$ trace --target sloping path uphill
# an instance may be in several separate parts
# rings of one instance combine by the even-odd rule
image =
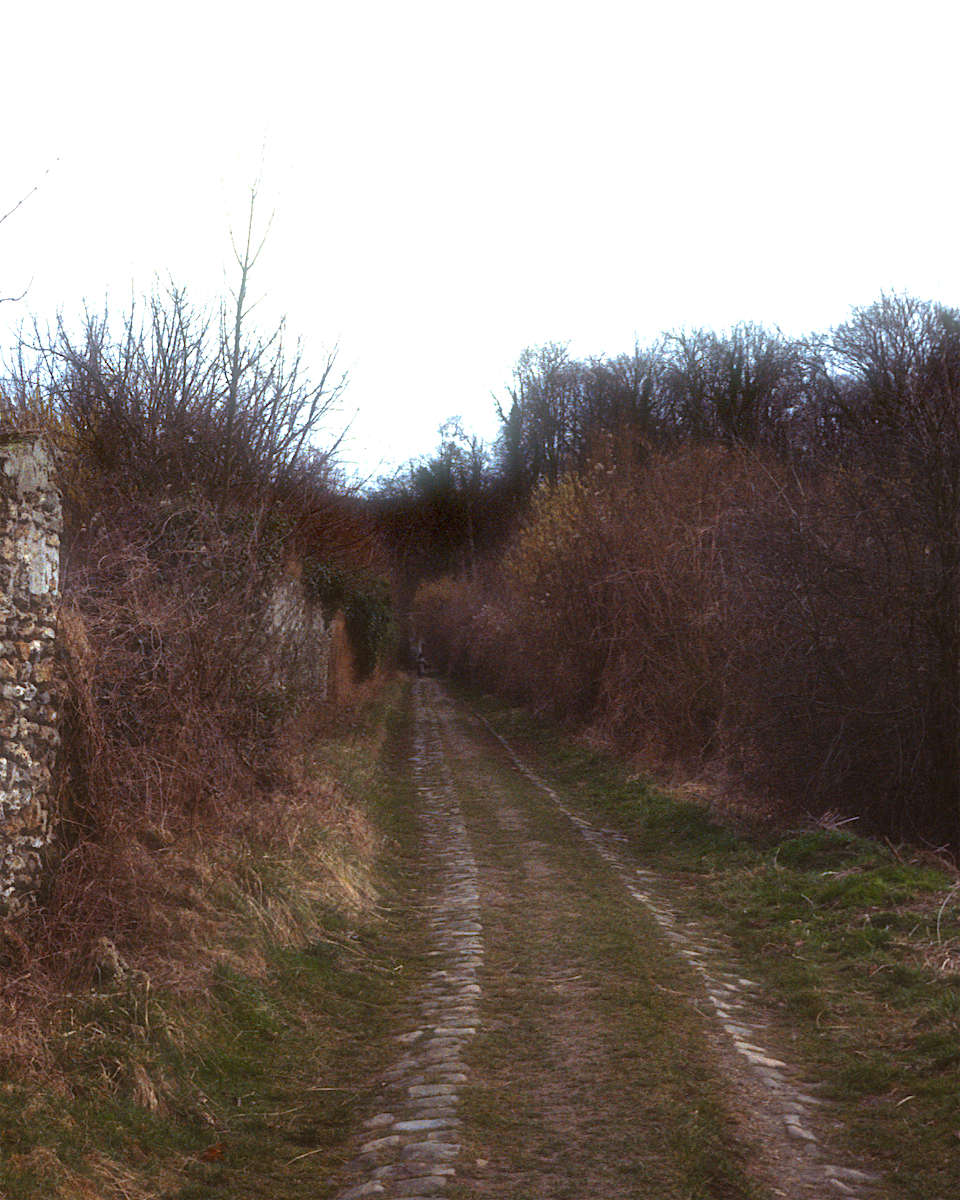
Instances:
[[[878,1183],[830,1150],[835,1133],[829,1110],[811,1094],[816,1085],[776,1047],[753,982],[739,973],[727,949],[680,913],[665,884],[632,860],[619,835],[586,822],[477,717],[456,705],[433,679],[415,683],[416,734],[413,760],[429,884],[422,911],[433,968],[415,1000],[373,1110],[357,1135],[355,1156],[339,1190],[339,1200],[368,1196],[485,1197],[495,1200],[750,1198],[879,1197]]]

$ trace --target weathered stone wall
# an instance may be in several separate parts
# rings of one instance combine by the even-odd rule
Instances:
[[[327,699],[331,629],[324,617],[321,604],[306,600],[298,571],[292,570],[276,583],[268,600],[267,623],[268,638],[265,657],[266,685],[278,690],[298,692],[306,698],[320,700]]]
[[[54,773],[59,742],[57,698],[54,687],[54,642],[60,591],[60,539],[62,524],[60,495],[55,485],[54,460],[42,437],[19,434],[0,434],[0,695],[0,916],[17,910],[38,885],[45,853],[54,835]]]
[[[60,547],[62,512],[53,456],[42,436],[0,432],[0,918],[20,910],[38,888],[56,832],[55,777],[59,735],[54,652],[60,593]],[[290,564],[267,596],[261,653],[262,683],[281,692],[294,692],[308,699],[327,699],[331,633],[320,604],[306,600],[297,564]]]

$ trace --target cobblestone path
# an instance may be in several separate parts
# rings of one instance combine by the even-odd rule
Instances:
[[[681,912],[666,883],[633,861],[622,837],[587,821],[482,722],[454,705],[434,680],[415,684],[416,732],[413,762],[430,888],[422,903],[431,963],[381,1086],[380,1102],[359,1131],[351,1180],[336,1200],[365,1197],[489,1197],[495,1200],[604,1200],[608,1197],[666,1200],[697,1197],[809,1200],[841,1196],[880,1197],[874,1179],[830,1151],[837,1132],[828,1107],[814,1096],[815,1085],[780,1047],[783,1036],[770,1028],[754,983],[738,970],[729,948]]]

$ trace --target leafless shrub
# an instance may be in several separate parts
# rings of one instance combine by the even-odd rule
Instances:
[[[513,495],[531,498],[517,531],[499,558],[422,586],[414,605],[415,621],[434,662],[652,758],[712,760],[768,814],[858,817],[867,830],[957,848],[960,763],[960,312],[905,296],[885,296],[829,333],[801,344],[755,327],[670,334],[650,354],[617,363],[575,364],[563,345],[547,345],[522,356],[498,445],[502,479]]]
[[[159,507],[131,501],[108,517],[106,513],[75,538],[58,643],[64,687],[64,748],[61,773],[61,857],[38,919],[48,950],[55,947],[69,959],[94,937],[106,935],[123,945],[163,935],[163,914],[151,908],[158,884],[157,854],[178,838],[249,816],[249,798],[262,793],[276,767],[265,747],[269,725],[251,665],[263,635],[251,597],[264,572],[243,538],[227,536],[209,508],[189,508],[169,502]]]
[[[336,352],[326,358],[317,383],[306,377],[301,347],[287,347],[282,328],[268,338],[223,330],[209,313],[194,307],[183,290],[171,286],[148,297],[142,313],[136,304],[120,319],[109,313],[85,313],[77,336],[61,317],[53,330],[37,327],[21,336],[3,388],[2,418],[20,426],[41,420],[57,437],[64,449],[67,492],[83,512],[86,486],[101,475],[125,478],[127,488],[148,496],[189,486],[225,507],[228,502],[252,503],[295,479],[308,458],[318,453],[310,440],[335,413],[344,380],[336,374]]]
[[[736,503],[742,472],[735,457],[715,447],[676,455],[638,455],[636,446],[606,445],[583,476],[566,476],[557,486],[540,488],[525,526],[511,544],[501,566],[480,576],[479,582],[449,581],[423,589],[415,611],[438,662],[469,672],[483,681],[564,719],[597,725],[623,745],[657,756],[706,753],[714,740],[722,689],[719,672],[724,657],[719,632],[714,537],[719,513]]]
[[[928,568],[921,538],[898,506],[874,492],[870,496],[850,479],[826,475],[787,486],[722,530],[725,619],[731,640],[721,743],[728,760],[754,784],[770,790],[799,813],[835,810],[862,818],[865,828],[903,838],[950,839],[953,815],[940,804],[935,788],[937,727],[942,715],[931,688],[937,658],[936,639],[930,627]]]
[[[64,736],[60,775],[59,852],[44,894],[21,932],[31,952],[31,977],[83,974],[96,939],[107,937],[135,958],[189,957],[205,885],[190,882],[197,871],[229,862],[240,844],[286,846],[310,809],[315,823],[332,818],[325,790],[291,772],[313,731],[313,708],[323,698],[277,683],[262,667],[274,632],[269,600],[276,580],[299,581],[303,560],[369,568],[375,552],[361,514],[321,479],[312,489],[305,475],[275,489],[272,506],[234,506],[223,513],[198,490],[148,490],[141,481],[90,469],[85,478],[85,520],[71,522],[58,643]],[[343,649],[337,674],[342,693],[349,690],[350,659]],[[18,970],[11,944],[8,980]]]

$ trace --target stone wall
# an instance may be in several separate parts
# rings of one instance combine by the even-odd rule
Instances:
[[[320,700],[327,699],[331,631],[319,603],[306,600],[297,566],[290,564],[286,575],[275,584],[268,600],[267,617],[267,644],[264,663],[266,687],[295,691],[307,698]]]
[[[54,642],[60,591],[60,539],[62,520],[60,497],[56,487],[53,456],[41,436],[0,433],[0,704],[0,916],[16,911],[36,888],[54,831],[54,775],[59,742],[57,697],[54,686]]]
[[[63,520],[53,455],[42,436],[0,432],[0,733],[0,918],[17,912],[39,888],[56,832],[56,761],[60,743],[54,654],[60,593],[60,540]],[[332,628],[319,605],[305,598],[298,564],[289,563],[266,597],[259,651],[263,685],[279,692],[292,691],[307,699],[327,699]]]

